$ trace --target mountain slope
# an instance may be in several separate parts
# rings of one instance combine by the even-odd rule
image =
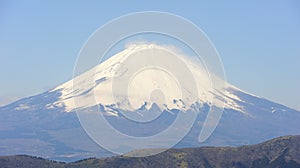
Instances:
[[[137,167],[211,167],[251,168],[259,168],[263,167],[268,168],[296,168],[300,167],[300,136],[288,136],[284,137],[281,137],[255,145],[236,147],[207,147],[195,148],[175,149],[171,149],[158,155],[141,158],[132,158],[120,156],[116,157],[101,159],[86,159],[68,164],[64,163],[52,162],[38,158],[26,156],[16,156],[0,157],[0,164],[4,167],[83,167],[128,167],[132,168]],[[143,151],[134,151],[138,153]]]
[[[176,92],[177,87],[176,83],[170,83],[171,91],[165,87],[166,100],[165,104],[159,101],[149,100],[146,95],[153,89],[154,85],[148,85],[149,81],[158,84],[163,88],[166,81],[157,79],[151,70],[144,73],[149,75],[138,76],[136,83],[132,83],[133,90],[140,90],[140,92],[132,92],[133,95],[140,94],[141,99],[133,100],[135,107],[132,112],[144,105],[150,116],[161,110],[161,116],[153,122],[147,124],[128,121],[120,111],[129,107],[125,105],[116,107],[112,98],[104,95],[95,101],[93,93],[99,94],[110,93],[113,79],[112,74],[117,72],[122,63],[129,55],[144,49],[150,49],[156,46],[135,46],[119,53],[87,72],[53,89],[37,95],[19,100],[13,103],[0,108],[0,155],[7,155],[24,154],[40,156],[57,160],[72,161],[88,157],[98,157],[111,156],[112,154],[102,149],[89,138],[82,128],[75,112],[74,99],[78,99],[80,103],[76,104],[78,108],[96,111],[100,110],[105,115],[108,122],[119,131],[132,136],[142,137],[154,135],[166,129],[176,118],[180,112],[192,109],[197,111],[197,119],[190,131],[176,147],[195,147],[207,145],[220,146],[235,146],[258,143],[279,136],[300,134],[299,126],[300,112],[287,107],[245,92],[227,83],[224,87],[213,92],[206,73],[187,59],[182,59],[191,70],[196,79],[201,80],[195,83],[200,88],[197,93],[199,97],[198,101],[181,101]],[[211,97],[222,97],[226,98],[225,108],[219,124],[210,138],[202,144],[198,142],[199,133],[211,107]],[[160,77],[172,81],[167,74],[162,73]],[[198,103],[201,108],[192,108],[197,106],[192,106]],[[139,86],[146,86],[143,89],[134,88]],[[178,131],[185,131],[185,128],[178,128]],[[73,81],[78,88],[73,89]],[[191,106],[182,106],[188,104]]]

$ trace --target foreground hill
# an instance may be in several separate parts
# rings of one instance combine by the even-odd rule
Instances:
[[[66,168],[77,167],[126,167],[130,168],[141,167],[194,167],[213,168],[217,167],[228,168],[226,167],[235,168],[300,168],[300,135],[296,136],[289,136],[281,137],[255,145],[236,147],[207,147],[195,148],[175,149],[171,149],[158,155],[140,158],[133,158],[122,156],[100,159],[92,158],[70,163],[51,161],[45,159],[22,155],[16,156],[10,156],[0,157],[0,167],[6,168],[15,167],[52,167],[57,168],[62,167]],[[134,151],[137,152],[148,152],[145,150],[140,151]]]

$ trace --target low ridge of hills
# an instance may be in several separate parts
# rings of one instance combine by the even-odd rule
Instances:
[[[91,168],[96,167],[126,167],[130,168],[141,167],[192,167],[215,168],[258,168],[264,167],[265,168],[300,168],[300,135],[296,136],[286,136],[273,139],[259,144],[246,146],[234,147],[203,147],[195,148],[171,149],[157,155],[145,157],[136,157],[118,156],[106,158],[91,158],[69,163],[53,161],[41,158],[24,155],[6,156],[0,156],[0,168],[13,168],[17,167],[28,168],[32,167],[49,168],[75,168],[87,167]],[[147,150],[141,150],[133,152],[147,152]]]

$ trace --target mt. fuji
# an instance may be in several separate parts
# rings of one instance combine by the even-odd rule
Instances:
[[[0,155],[7,155],[24,154],[40,156],[47,158],[69,161],[90,157],[101,157],[111,155],[91,140],[81,127],[80,123],[76,115],[76,110],[81,109],[102,112],[110,124],[119,131],[129,135],[141,137],[153,135],[167,128],[175,119],[180,112],[192,111],[197,113],[197,118],[190,131],[175,147],[193,147],[207,145],[221,146],[228,145],[232,146],[252,144],[280,136],[300,134],[300,112],[279,104],[248,93],[224,81],[224,86],[214,89],[211,79],[222,80],[197,65],[193,59],[183,56],[168,64],[168,60],[173,54],[163,46],[151,44],[139,44],[130,46],[88,71],[63,84],[43,93],[16,101],[0,108]],[[212,106],[222,109],[224,108],[223,114],[217,127],[211,136],[202,143],[198,142],[199,133]],[[135,72],[132,68],[138,65],[144,67],[159,63],[166,68],[159,69],[153,67]],[[129,121],[127,117],[145,121],[145,123],[141,123]],[[124,76],[134,73],[134,78],[127,76],[128,80],[124,83]],[[153,123],[148,123],[148,118],[152,119],[160,115]],[[168,68],[179,76],[177,76],[164,70]],[[183,68],[176,66],[180,62],[184,63]],[[141,54],[145,59],[139,61]],[[178,128],[179,132],[186,128]],[[189,89],[196,88],[197,92]],[[127,91],[124,92],[122,86]]]

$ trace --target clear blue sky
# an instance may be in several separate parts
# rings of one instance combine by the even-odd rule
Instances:
[[[90,35],[99,27],[112,19],[125,14],[148,10],[154,10],[168,12],[183,16],[197,25],[207,34],[219,52],[223,62],[228,81],[241,89],[300,110],[300,1],[295,0],[277,1],[250,1],[246,2],[230,1],[209,1],[209,3],[182,1],[139,1],[135,0],[127,1],[111,1],[104,3],[93,1],[80,2],[70,1],[19,1],[1,0],[0,5],[0,89],[0,104],[17,98],[33,95],[47,90],[72,78],[73,68],[78,53],[81,47]]]

